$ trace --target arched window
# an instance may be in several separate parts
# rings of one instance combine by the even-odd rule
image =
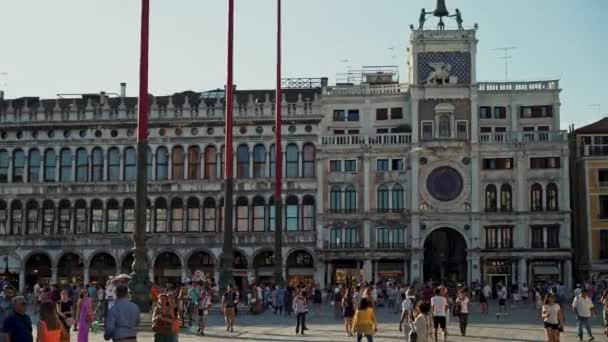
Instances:
[[[392,189],[392,211],[395,212],[402,212],[404,209],[404,190],[403,186],[399,184],[395,184]]]
[[[265,202],[263,198],[258,196],[253,199],[253,231],[261,232],[265,230],[265,217],[266,211]]]
[[[119,205],[117,201],[111,198],[107,203],[107,233],[119,233]]]
[[[450,120],[449,116],[445,115],[441,115],[439,119],[439,137],[443,138],[447,138],[451,137]]]
[[[103,203],[99,200],[93,200],[91,204],[91,230],[90,228],[91,233],[103,233]]]
[[[303,157],[302,166],[302,176],[310,178],[315,177],[315,148],[313,144],[307,143],[303,145],[302,153]]]
[[[148,146],[147,151],[146,162],[147,170],[146,179],[150,181],[154,180],[153,177],[153,167],[154,169],[153,160],[153,155],[152,151]]]
[[[377,194],[377,208],[379,212],[388,212],[389,210],[389,190],[387,186],[385,185],[381,185],[378,187]]]
[[[308,195],[303,198],[302,214],[303,218],[303,222],[302,229],[305,231],[311,231],[315,229],[315,200],[313,196],[308,196]]]
[[[217,149],[213,146],[207,146],[205,150],[205,168],[204,179],[217,179]]]
[[[58,234],[63,235],[71,233],[70,229],[71,221],[71,213],[70,204],[69,200],[63,200],[59,201],[59,213]]]
[[[32,149],[29,151],[28,162],[28,182],[36,182],[34,183],[40,182],[40,174],[41,158],[40,153],[38,149]]]
[[[13,153],[13,175],[12,179],[13,183],[20,183],[24,182],[25,162],[25,155],[22,149],[16,149]]]
[[[249,215],[249,211],[248,202],[247,198],[243,197],[239,197],[236,202],[237,220],[237,231],[242,232],[248,232]]]
[[[266,153],[264,145],[260,144],[256,144],[254,148],[253,153],[253,163],[254,161],[253,168],[254,168],[253,173],[254,178],[265,178],[266,158]]]
[[[137,176],[136,165],[136,150],[132,147],[127,147],[124,151],[124,177],[125,181],[135,181]]]
[[[88,157],[86,149],[82,148],[78,148],[76,152],[76,175],[75,180],[79,182],[86,182],[88,177]]]
[[[130,233],[134,232],[135,228],[135,202],[131,199],[126,199],[123,204],[123,225],[122,232],[126,233]]]
[[[269,151],[269,168],[268,173],[270,178],[274,178],[275,176],[275,166],[276,168],[275,159],[276,155],[275,154],[275,146],[274,144],[270,146]]]
[[[177,146],[173,148],[172,155],[172,180],[184,180],[184,175],[185,155],[184,150],[181,146]]]
[[[184,214],[183,201],[178,198],[174,198],[171,202],[171,232],[183,232]]]
[[[164,198],[157,198],[155,202],[154,215],[155,213],[155,232],[167,232],[167,204]]]
[[[298,171],[299,153],[298,148],[296,144],[289,144],[286,148],[286,178],[294,178],[298,177]]]
[[[26,228],[27,226],[26,234],[31,235],[37,235],[41,233],[39,221],[39,209],[37,201],[29,201],[26,205],[26,221],[27,219]]]
[[[558,203],[558,189],[556,184],[554,183],[549,183],[546,188],[546,195],[547,199],[546,208],[549,211],[557,211],[559,206]]]
[[[276,226],[276,205],[273,197],[272,196],[269,200],[268,204],[269,208],[269,222],[268,226],[269,231],[274,231]]]
[[[530,203],[531,211],[542,211],[543,209],[543,190],[541,185],[537,183],[535,183],[531,186],[530,195]]]
[[[217,230],[216,223],[216,201],[212,198],[206,198],[203,204],[204,225],[203,230],[206,232],[214,232]]]
[[[81,234],[87,233],[87,206],[86,202],[83,200],[77,200],[75,203],[75,225],[76,233]]]
[[[197,146],[190,146],[188,150],[188,179],[193,180],[200,179],[201,168],[200,170],[201,157],[200,148]]]
[[[501,197],[500,195],[501,201],[501,211],[508,212],[512,211],[512,190],[510,185],[508,184],[503,184],[501,187]]]
[[[249,178],[249,151],[248,146],[243,144],[243,145],[238,146],[237,151],[237,178]]]
[[[156,180],[168,180],[168,150],[163,145],[157,149],[156,156]]]
[[[292,195],[287,197],[286,202],[286,231],[299,231],[299,218],[298,201],[297,197]]]
[[[7,151],[5,150],[0,150],[0,183],[7,183],[8,181],[9,156]]]
[[[46,149],[44,156],[44,182],[52,182],[56,181],[56,161],[57,163],[56,152],[52,149]]]
[[[108,150],[108,181],[120,181],[120,153],[117,147],[113,147]]]
[[[486,186],[485,195],[485,208],[487,212],[495,212],[497,209],[497,190],[495,185],[491,184]]]
[[[70,149],[65,148],[60,151],[60,182],[67,182],[72,181],[72,166],[73,160],[72,153]]]
[[[192,197],[187,200],[187,232],[196,232],[200,231],[200,203],[198,198]]]
[[[0,200],[0,236],[4,235],[8,235],[10,234],[9,229],[9,225],[7,221],[8,217],[7,209],[7,205],[5,201]]]
[[[54,203],[50,200],[46,200],[43,202],[42,213],[42,234],[49,236],[53,231],[55,224],[55,207]]]
[[[352,185],[350,185],[345,188],[345,212],[349,213],[350,212],[356,212],[357,208],[357,193],[356,188]]]
[[[99,147],[95,147],[92,151],[92,160],[91,177],[91,181],[96,182],[103,181],[104,157],[103,150]]]
[[[330,211],[335,212],[339,212],[342,208],[342,191],[340,187],[338,186],[332,186],[330,190]]]
[[[13,201],[11,204],[11,235],[21,235],[23,230],[23,209],[21,201]]]

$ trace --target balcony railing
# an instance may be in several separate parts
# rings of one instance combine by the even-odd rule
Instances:
[[[581,145],[579,148],[579,156],[584,157],[604,157],[608,156],[608,145]]]
[[[547,81],[518,82],[478,82],[478,92],[504,92],[527,91],[538,91],[555,90],[559,90],[559,80],[551,80]]]
[[[497,144],[512,143],[534,143],[557,142],[567,142],[567,131],[541,131],[527,132],[520,131],[516,132],[504,132],[482,133],[479,134],[479,143],[493,143]]]
[[[363,247],[363,243],[359,241],[357,242],[329,242],[329,248],[332,249],[354,249],[361,248]]]
[[[405,243],[403,242],[377,242],[376,246],[377,246],[378,249],[405,249]]]
[[[321,137],[321,144],[324,145],[406,145],[411,143],[411,133],[395,133],[393,134],[379,134],[367,136],[363,135],[334,135]]]
[[[355,213],[359,210],[357,208],[347,209],[343,208],[337,209],[333,208],[335,209],[329,209],[328,212],[334,214],[344,214]]]
[[[367,84],[347,86],[337,86],[325,88],[323,95],[326,96],[354,96],[377,95],[392,95],[404,93],[408,91],[408,84],[390,83],[392,84],[385,84],[373,85]]]
[[[401,213],[405,212],[405,208],[377,208],[374,210],[378,213]]]

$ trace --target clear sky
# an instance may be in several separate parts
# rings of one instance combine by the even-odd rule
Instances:
[[[128,82],[128,96],[137,95],[139,20],[139,0],[0,0],[0,89],[5,89],[7,97],[34,96],[53,98],[58,93],[119,92],[119,82]],[[448,9],[460,8],[467,26],[479,23],[478,80],[505,80],[504,63],[495,47],[517,46],[511,53],[509,78],[513,80],[561,79],[562,129],[572,122],[579,126],[608,114],[608,0],[446,0]],[[399,65],[402,81],[407,82],[406,55],[411,24],[417,24],[420,8],[425,7],[429,11],[435,8],[435,0],[284,0],[284,77],[329,77],[332,83],[337,73],[365,65]],[[150,92],[158,96],[191,89],[200,91],[222,87],[225,82],[226,0],[151,0],[151,39]],[[235,82],[239,88],[272,88],[274,83],[274,59],[275,0],[236,0],[235,67]]]

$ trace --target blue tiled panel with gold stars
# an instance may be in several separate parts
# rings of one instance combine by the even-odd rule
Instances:
[[[456,76],[458,79],[457,84],[469,84],[471,81],[471,75],[470,71],[471,67],[471,56],[469,52],[423,52],[418,54],[418,83],[425,83],[430,73],[434,69],[428,64],[441,62],[449,64],[451,67],[450,75]]]

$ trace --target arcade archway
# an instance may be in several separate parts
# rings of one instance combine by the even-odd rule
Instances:
[[[105,284],[109,276],[116,274],[117,270],[116,265],[116,261],[113,256],[104,252],[102,252],[97,254],[91,259],[90,264],[90,282],[95,282]]]
[[[463,236],[457,230],[450,228],[441,228],[434,231],[428,235],[424,243],[424,281],[442,281],[467,282],[467,245]]]
[[[57,264],[57,280],[59,284],[72,283],[80,282],[83,280],[84,272],[84,265],[83,260],[79,254],[69,252],[63,255],[59,260]]]
[[[52,273],[52,263],[50,258],[45,254],[41,253],[37,253],[29,256],[26,261],[25,265],[26,279],[26,284],[28,287],[32,287],[38,282],[43,282],[48,283],[51,281]]]
[[[178,255],[171,251],[167,251],[160,254],[156,259],[154,263],[154,283],[163,285],[168,284],[179,285],[182,281],[182,267],[181,260]]]

